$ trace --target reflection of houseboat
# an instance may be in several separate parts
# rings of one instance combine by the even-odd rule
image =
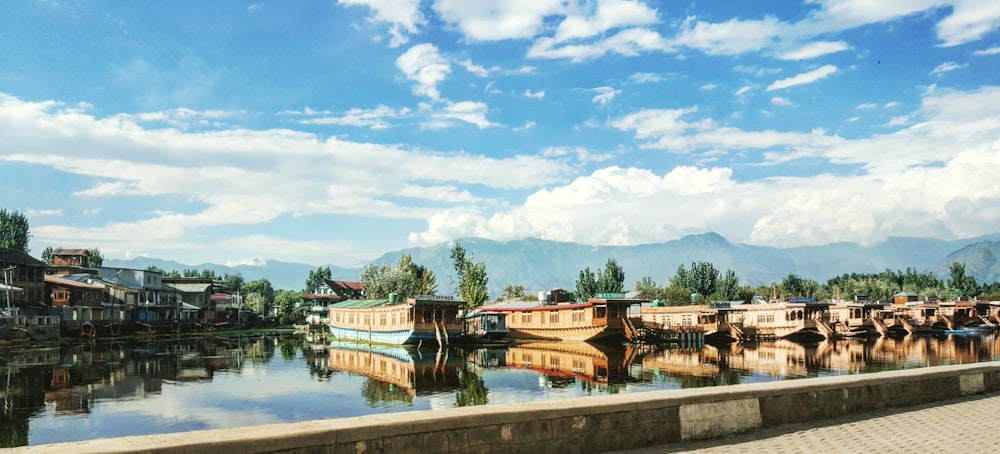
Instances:
[[[506,323],[507,313],[495,311],[474,310],[468,313],[464,317],[467,335],[474,339],[500,340],[508,335],[509,331]]]
[[[424,395],[457,389],[459,385],[458,369],[462,364],[461,358],[456,356],[448,356],[448,350],[442,350],[440,354],[422,354],[418,351],[400,347],[358,344],[354,343],[336,343],[330,346],[328,366],[331,370],[347,372],[366,376],[376,381],[404,391],[408,396]]]
[[[546,375],[555,383],[561,383],[571,379],[579,380],[598,385],[621,384],[629,380],[628,369],[634,354],[631,346],[615,348],[592,344],[585,342],[564,341],[562,342],[533,342],[513,345],[507,349],[505,363],[507,368],[530,369]]]
[[[614,338],[629,339],[637,338],[639,333],[628,317],[629,308],[647,300],[628,299],[622,294],[601,294],[584,302],[570,302],[566,290],[557,289],[545,293],[545,299],[535,302],[514,302],[482,308],[483,311],[505,313],[509,336],[513,338],[543,340],[589,341]]]
[[[402,301],[397,301],[394,295],[387,299],[361,300],[348,300],[331,305],[329,311],[329,328],[334,338],[359,342],[390,344],[420,344],[426,342],[445,345],[462,335],[463,329],[463,322],[458,315],[458,310],[466,305],[464,301],[445,296],[419,296]]]

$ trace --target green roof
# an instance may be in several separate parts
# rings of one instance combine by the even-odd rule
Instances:
[[[331,308],[342,309],[364,309],[381,306],[388,305],[390,304],[389,299],[384,299],[362,300],[353,299],[351,300],[347,300],[330,305]]]

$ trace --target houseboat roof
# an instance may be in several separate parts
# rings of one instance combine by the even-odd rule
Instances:
[[[64,279],[60,277],[49,275],[45,275],[44,278],[45,283],[53,285],[57,285],[76,288],[94,290],[103,290],[104,287],[100,285],[96,285],[71,279]]]
[[[352,299],[343,301],[330,305],[330,308],[337,309],[365,309],[387,305],[392,304],[397,304],[399,303],[390,303],[389,299],[385,298],[381,299],[364,300]]]
[[[591,302],[577,303],[540,304],[539,301],[513,301],[505,304],[478,308],[483,311],[501,312],[524,311],[546,311],[567,309],[582,308],[593,306]]]

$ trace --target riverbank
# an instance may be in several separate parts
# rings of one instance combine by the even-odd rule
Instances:
[[[138,436],[16,448],[12,452],[94,453],[141,452],[153,453],[246,452],[338,453],[343,452],[408,452],[424,454],[442,452],[600,452],[652,446],[715,437],[773,427],[792,422],[813,421],[893,407],[903,407],[966,396],[1000,391],[1000,363],[992,362],[762,383],[581,398],[524,404],[512,404],[436,409],[432,411],[409,412],[158,435]]]

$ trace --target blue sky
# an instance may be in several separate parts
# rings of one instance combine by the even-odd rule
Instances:
[[[527,0],[483,2],[465,0],[217,1],[20,1],[0,2],[0,206],[28,214],[35,256],[46,247],[99,247],[107,258],[150,256],[188,263],[244,263],[266,259],[346,266],[373,259],[384,252],[474,236],[504,241],[528,237],[606,245],[654,243],[712,230],[736,242],[784,247],[845,241],[875,244],[890,236],[965,238],[998,232],[1000,200],[1000,2],[965,0],[847,0],[682,2]]]

